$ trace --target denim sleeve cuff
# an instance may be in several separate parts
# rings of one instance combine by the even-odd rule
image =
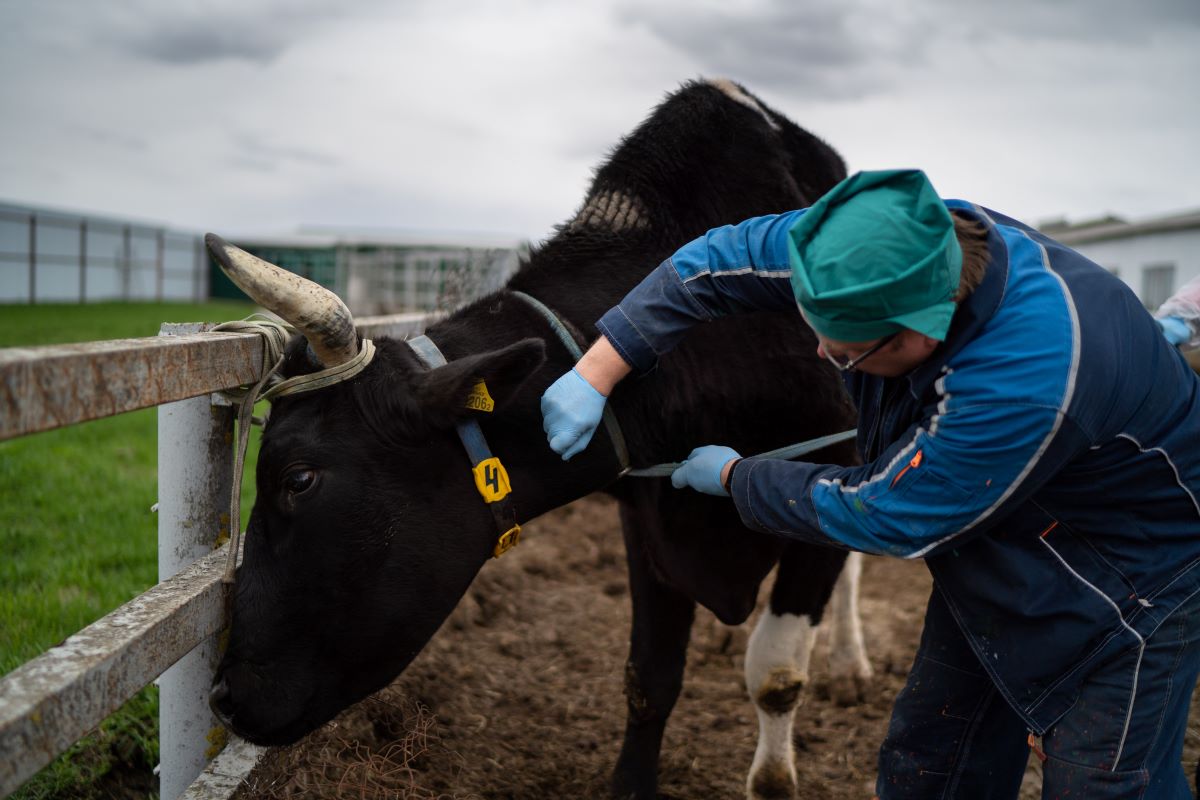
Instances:
[[[742,522],[749,529],[782,537],[786,539],[842,549],[858,549],[829,535],[822,529],[813,509],[814,516],[806,518],[801,509],[793,507],[783,510],[763,504],[770,494],[755,490],[755,481],[778,479],[778,475],[770,475],[771,469],[762,469],[775,460],[749,456],[739,461],[731,477],[730,493]]]
[[[751,475],[757,465],[757,460],[751,457],[741,459],[731,473],[729,490],[736,509],[744,525],[753,530],[768,533],[777,533],[763,524],[754,513],[751,502],[750,487]]]
[[[657,362],[657,355],[651,346],[636,328],[619,306],[615,306],[603,315],[596,324],[597,328],[613,346],[621,356],[632,368],[636,374],[644,374],[653,369]]]

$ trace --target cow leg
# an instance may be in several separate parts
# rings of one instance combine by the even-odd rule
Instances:
[[[746,685],[759,719],[759,737],[756,752],[747,780],[747,797],[751,800],[771,800],[794,797],[797,783],[792,740],[793,718],[800,694],[809,677],[808,670],[818,625],[846,554],[842,551],[805,545],[791,545],[785,550],[779,565],[768,608],[760,617],[749,640],[745,663]]]
[[[829,662],[831,675],[830,686],[831,697],[838,705],[847,706],[861,702],[867,684],[873,673],[866,654],[858,601],[863,558],[861,553],[854,552],[849,554],[834,589],[830,604],[830,617],[828,627],[831,633]]]
[[[647,558],[643,538],[658,521],[649,516],[653,513],[621,501],[620,511],[627,556],[633,616],[629,657],[625,668],[625,691],[627,702],[627,725],[621,750],[614,772],[612,786],[614,797],[652,800],[656,797],[658,762],[664,729],[681,687],[695,604],[692,600],[660,582],[656,577]]]

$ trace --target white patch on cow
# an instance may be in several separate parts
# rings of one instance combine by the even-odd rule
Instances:
[[[707,82],[724,93],[735,101],[759,113],[771,129],[777,131],[781,129],[779,125],[754,98],[748,95],[736,84],[731,79],[709,79]]]
[[[754,703],[759,722],[759,736],[756,752],[747,780],[747,796],[753,799],[762,795],[755,789],[768,784],[777,787],[782,779],[795,785],[795,767],[792,740],[793,717],[800,690],[808,680],[808,671],[816,633],[808,617],[791,614],[776,615],[767,611],[759,619],[749,640],[745,663],[745,676],[748,693]]]
[[[636,197],[617,191],[599,193],[588,198],[584,206],[568,226],[569,231],[584,228],[598,228],[615,232],[621,232],[649,227],[649,222],[644,204]]]
[[[872,677],[872,669],[867,658],[858,603],[863,555],[858,552],[851,552],[847,558],[834,589],[828,610],[830,637],[830,671],[835,676],[848,676],[860,682]]]

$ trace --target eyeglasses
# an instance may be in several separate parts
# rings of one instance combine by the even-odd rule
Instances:
[[[898,332],[887,335],[866,350],[854,358],[847,359],[843,356],[835,357],[824,350],[826,358],[840,371],[843,372],[852,370],[860,364],[867,358],[891,342],[898,334]]]

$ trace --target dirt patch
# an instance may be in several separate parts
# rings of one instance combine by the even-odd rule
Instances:
[[[521,546],[486,566],[452,617],[406,672],[389,687],[293,746],[271,750],[236,797],[242,800],[278,800],[282,798],[603,798],[620,743],[626,714],[622,686],[630,615],[623,548],[614,501],[594,495],[529,523]],[[839,708],[828,696],[824,641],[813,663],[813,680],[798,709],[795,739],[801,798],[862,799],[873,794],[876,751],[918,642],[930,581],[923,564],[868,558],[864,569],[862,607],[868,650],[876,675],[861,705]],[[665,736],[660,765],[660,796],[680,800],[741,797],[756,743],[757,723],[744,689],[742,670],[746,642],[754,620],[730,629],[701,608],[694,628],[684,687]],[[1032,759],[1021,799],[1039,797],[1038,763]],[[1184,761],[1194,765],[1200,754],[1200,735],[1190,734]],[[1194,699],[1193,720],[1200,719]]]

